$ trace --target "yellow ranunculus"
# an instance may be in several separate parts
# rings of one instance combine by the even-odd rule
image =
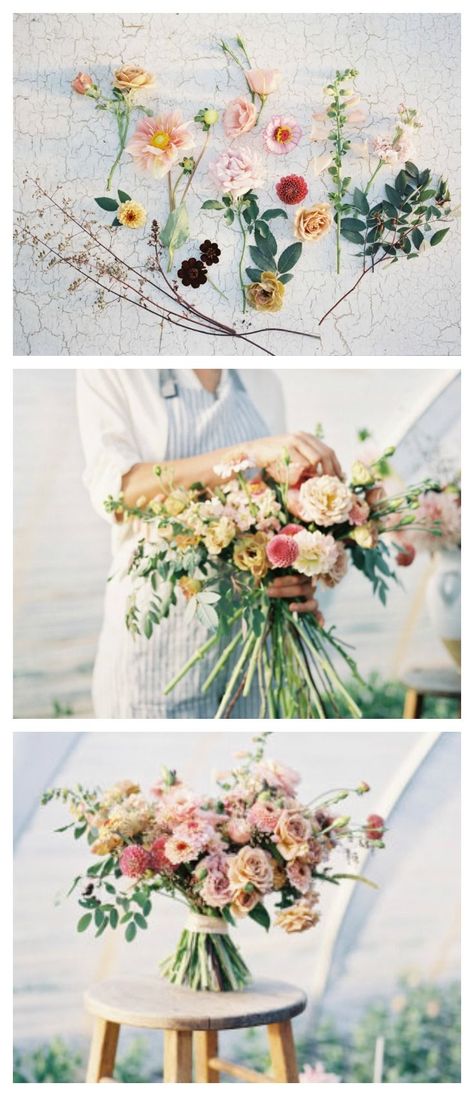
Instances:
[[[246,293],[247,299],[250,306],[258,311],[267,312],[275,312],[281,310],[283,304],[285,292],[285,287],[278,278],[276,274],[270,271],[266,271],[261,274],[259,282],[250,284],[247,288]]]
[[[259,532],[255,534],[244,535],[237,540],[234,548],[233,559],[234,563],[240,570],[250,572],[258,582],[267,574],[269,567],[266,551],[267,539],[264,533]]]

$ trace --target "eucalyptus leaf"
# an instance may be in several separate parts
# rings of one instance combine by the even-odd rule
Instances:
[[[412,233],[412,238],[415,248],[419,249],[422,243],[424,238],[422,233],[419,228],[415,228]]]
[[[449,228],[444,228],[446,229],[441,229],[435,232],[432,236],[430,240],[431,246],[435,246],[440,243],[445,236],[449,230]]]
[[[369,212],[369,203],[366,196],[359,188],[355,187],[352,197],[352,202],[354,207],[366,216]]]
[[[341,231],[347,230],[355,232],[364,233],[365,231],[365,223],[354,218],[350,217],[341,219]]]

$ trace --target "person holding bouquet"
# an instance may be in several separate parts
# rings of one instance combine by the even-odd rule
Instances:
[[[122,493],[125,506],[145,506],[164,490],[163,485],[187,488],[198,482],[213,489],[228,478],[228,466],[238,451],[255,470],[268,469],[275,477],[285,454],[285,476],[289,466],[293,483],[306,474],[343,477],[339,462],[331,447],[308,433],[284,433],[283,401],[276,376],[270,371],[249,371],[244,378],[237,370],[179,370],[106,369],[78,371],[77,397],[80,429],[86,461],[84,482],[96,511],[112,524],[112,565],[106,591],[103,622],[93,676],[94,711],[97,718],[205,718],[214,715],[223,686],[218,680],[203,696],[200,690],[212,664],[204,657],[167,698],[163,692],[165,684],[206,638],[206,628],[195,619],[191,628],[183,622],[186,597],[154,633],[151,642],[141,635],[132,636],[123,625],[131,590],[128,566],[136,542],[147,533],[138,522],[122,522],[117,514],[105,512],[104,500]],[[313,581],[303,575],[277,576],[268,589],[273,598],[286,598],[294,612],[319,614]],[[257,718],[259,701],[253,690],[248,697],[238,699],[231,715],[236,718]],[[159,482],[154,470],[158,461],[161,469]]]

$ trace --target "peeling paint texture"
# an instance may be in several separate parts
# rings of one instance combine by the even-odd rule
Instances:
[[[372,135],[391,133],[399,102],[418,107],[423,123],[416,162],[448,177],[454,207],[459,203],[459,18],[456,14],[211,15],[23,14],[16,16],[16,208],[32,212],[38,204],[23,180],[27,171],[53,190],[61,183],[79,216],[94,214],[93,198],[104,193],[105,180],[116,150],[115,118],[95,111],[92,101],[72,93],[69,83],[79,70],[88,72],[107,90],[112,71],[122,63],[138,63],[154,73],[158,83],[143,102],[155,110],[177,107],[190,120],[200,108],[213,105],[221,111],[232,97],[246,93],[242,72],[219,50],[219,39],[233,40],[241,32],[255,65],[279,67],[284,75],[280,88],[266,104],[263,119],[283,110],[296,116],[305,134],[298,148],[286,156],[267,155],[268,178],[261,202],[262,209],[275,204],[274,184],[282,175],[294,172],[307,176],[311,202],[325,201],[327,176],[312,177],[310,157],[324,149],[308,142],[312,112],[321,109],[321,90],[338,68],[353,66],[360,70],[356,86],[369,109]],[[457,221],[442,244],[413,262],[404,261],[367,276],[362,285],[321,328],[321,344],[296,336],[264,335],[259,338],[276,353],[302,355],[459,355],[459,235]],[[210,338],[171,327],[124,302],[111,302],[99,310],[93,285],[71,292],[68,287],[75,276],[63,266],[50,269],[35,262],[29,245],[19,251],[16,270],[16,355],[112,355],[259,354],[234,339]],[[273,316],[271,325],[253,312],[254,328],[276,325],[313,331],[327,308],[353,284],[358,268],[346,243],[341,277],[334,274],[334,239],[328,238],[306,246],[288,288],[285,311]],[[199,210],[203,200],[215,196],[204,163],[190,192],[191,240],[179,254],[188,258],[202,238],[218,239],[223,255],[211,273],[228,299],[223,301],[208,284],[199,291],[199,306],[228,322],[241,323],[236,267],[240,238],[236,229],[217,222],[217,214]],[[114,180],[163,223],[166,212],[166,183],[138,174],[126,153]],[[120,229],[114,239],[121,256],[143,266],[149,254],[143,234]],[[227,144],[222,128],[218,124],[207,162]],[[357,184],[367,175],[367,163],[352,160],[349,173]],[[275,232],[282,244],[291,242],[291,222],[277,221]],[[261,129],[243,142],[261,145]],[[387,167],[381,174],[381,186],[394,174]],[[98,213],[106,224],[111,215]]]

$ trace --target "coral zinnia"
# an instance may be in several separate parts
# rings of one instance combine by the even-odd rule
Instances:
[[[168,114],[159,115],[151,118],[146,117],[141,120],[127,146],[127,150],[136,161],[137,165],[145,171],[152,173],[156,177],[162,177],[167,174],[181,153],[194,147],[195,142],[192,134],[189,129],[189,122],[183,122],[179,110]]]
[[[281,201],[290,205],[297,204],[304,200],[308,193],[308,187],[303,177],[293,174],[288,176],[282,177],[276,185],[276,192]]]

